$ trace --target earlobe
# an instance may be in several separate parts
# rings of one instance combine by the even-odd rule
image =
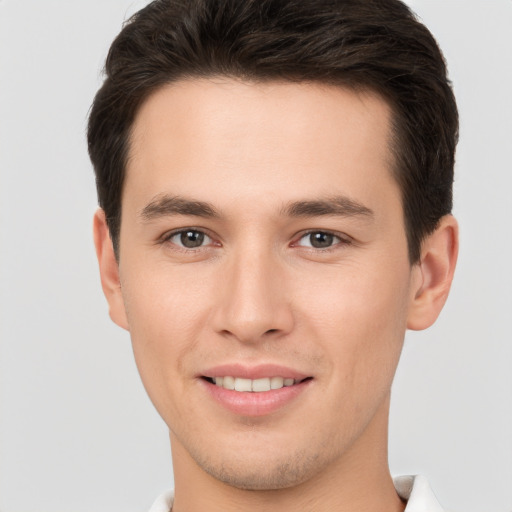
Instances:
[[[119,276],[119,266],[116,259],[106,220],[104,210],[98,209],[94,216],[93,227],[94,240],[99,267],[102,287],[105,296],[109,305],[109,313],[112,321],[124,329],[129,330],[121,288]]]
[[[456,219],[451,215],[446,215],[441,220],[437,229],[423,241],[420,261],[415,270],[419,276],[416,287],[413,291],[408,317],[407,328],[414,330],[420,330],[425,329],[432,325],[439,315],[447,299],[453,278],[458,254],[458,225]]]

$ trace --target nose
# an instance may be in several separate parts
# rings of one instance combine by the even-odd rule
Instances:
[[[293,328],[294,320],[291,302],[291,297],[287,290],[286,270],[282,262],[277,261],[277,257],[259,252],[259,254],[241,255],[234,256],[219,275],[219,286],[217,292],[214,326],[216,331],[226,337],[234,338],[243,343],[258,343],[265,340],[276,339],[289,333]]]

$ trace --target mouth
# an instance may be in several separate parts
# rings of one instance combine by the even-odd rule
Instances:
[[[250,417],[261,417],[287,410],[295,404],[301,403],[300,397],[304,398],[309,395],[309,391],[314,380],[313,376],[306,375],[289,368],[272,364],[249,367],[238,364],[220,366],[207,370],[203,374],[198,376],[204,390],[213,401],[224,409],[237,416]]]
[[[312,377],[306,377],[301,379],[289,378],[278,376],[266,377],[254,379],[244,378],[227,375],[225,376],[211,377],[203,376],[202,378],[211,384],[224,389],[244,393],[262,393],[281,389],[285,387],[290,387],[312,379]]]

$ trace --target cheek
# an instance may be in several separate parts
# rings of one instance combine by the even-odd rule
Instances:
[[[205,325],[208,314],[207,307],[209,303],[206,299],[204,291],[192,280],[184,279],[179,275],[159,271],[139,273],[133,271],[125,273],[131,279],[122,280],[123,294],[135,359],[141,378],[148,393],[154,402],[169,393],[169,388],[178,393],[183,392],[182,383],[177,377],[189,354],[194,353],[194,347],[200,338],[199,332]]]
[[[304,300],[309,302],[308,309],[310,313],[311,327],[315,332],[313,336],[320,340],[331,361],[331,368],[334,380],[341,389],[358,389],[354,396],[370,395],[375,394],[379,387],[384,391],[391,383],[401,351],[406,328],[408,296],[408,268],[407,264],[402,267],[402,271],[396,268],[388,272],[380,272],[369,267],[362,269],[351,268],[341,270],[324,281],[323,287],[317,285],[312,293],[310,288]]]
[[[132,336],[143,339],[150,343],[163,339],[172,340],[174,346],[201,324],[201,318],[205,313],[205,307],[208,303],[205,296],[204,280],[197,278],[191,268],[187,272],[179,271],[166,265],[157,265],[153,262],[146,267],[152,270],[139,271],[135,269],[129,269],[121,274],[121,278],[124,298]],[[130,279],[124,279],[125,273]]]

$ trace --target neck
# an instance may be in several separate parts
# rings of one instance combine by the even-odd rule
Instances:
[[[285,489],[263,490],[249,490],[235,488],[212,477],[196,464],[175,436],[171,432],[171,441],[175,479],[175,497],[173,512],[254,512],[264,510],[268,512],[306,511],[325,512],[337,511],[364,512],[371,510],[379,510],[387,512],[404,512],[405,505],[396,493],[388,467],[387,454],[387,430],[389,401],[389,397],[361,435],[343,455],[321,471],[302,483]]]

